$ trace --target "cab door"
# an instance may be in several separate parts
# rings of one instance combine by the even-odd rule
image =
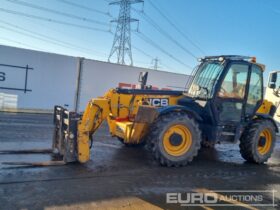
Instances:
[[[254,118],[255,114],[261,105],[263,101],[263,70],[258,66],[254,64],[252,64],[250,76],[250,81],[249,81],[247,97],[245,109],[245,117],[248,119]]]
[[[224,74],[217,91],[216,90],[216,95],[214,99],[214,104],[213,102],[215,116],[218,125],[227,125],[235,127],[246,117],[244,113],[246,102],[246,92],[247,88],[250,65],[246,62],[232,62],[228,65],[227,72]]]

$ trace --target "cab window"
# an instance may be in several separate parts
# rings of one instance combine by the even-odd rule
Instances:
[[[222,83],[220,90],[218,93],[218,97],[223,98],[225,98],[244,99],[245,95],[246,86],[248,73],[248,69],[249,69],[248,65],[240,64],[232,64],[223,82]]]
[[[262,76],[262,72],[261,68],[255,65],[253,65],[252,68],[251,76],[249,86],[248,96],[246,108],[246,115],[250,115],[253,114],[256,108],[256,104],[260,101],[261,101],[263,96],[263,92],[262,88],[263,88]]]

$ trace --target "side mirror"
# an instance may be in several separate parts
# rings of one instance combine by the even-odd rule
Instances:
[[[148,77],[148,72],[141,72],[139,75],[139,79],[138,80],[141,86],[141,90],[142,88],[143,90],[146,85]]]
[[[277,72],[274,72],[270,73],[270,74],[268,86],[269,88],[274,89],[276,88],[277,76]]]

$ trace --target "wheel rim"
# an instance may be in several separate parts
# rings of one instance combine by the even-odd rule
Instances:
[[[176,156],[180,156],[186,153],[190,148],[192,144],[192,135],[189,129],[183,125],[174,125],[176,126],[172,126],[164,133],[163,140],[163,145],[165,150],[169,155]]]
[[[270,130],[268,129],[264,129],[260,134],[258,141],[258,150],[259,154],[263,155],[267,154],[270,150],[272,143],[272,135]]]

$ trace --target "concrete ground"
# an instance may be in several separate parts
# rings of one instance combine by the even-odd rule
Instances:
[[[278,141],[272,158],[265,165],[258,165],[246,163],[239,154],[238,145],[218,145],[213,149],[202,149],[199,154],[190,165],[182,168],[168,168],[159,166],[145,148],[129,148],[124,146],[116,139],[110,137],[104,125],[95,136],[91,159],[87,164],[73,164],[61,166],[45,167],[23,167],[0,165],[0,209],[6,210],[19,209],[276,209],[280,206],[252,207],[245,202],[239,203],[234,201],[220,202],[226,206],[220,207],[208,205],[182,207],[178,204],[166,204],[166,193],[183,193],[182,196],[189,192],[212,192],[214,197],[230,194],[233,192],[218,192],[223,190],[232,191],[241,190],[263,196],[263,203],[272,204],[272,190],[279,192],[274,192],[274,203],[280,205],[280,145]],[[51,115],[43,114],[22,114],[0,113],[0,150],[13,149],[50,148],[53,128]],[[50,155],[2,155],[0,157],[0,162],[9,161],[45,161],[51,159]],[[237,205],[234,207],[229,207],[225,205]]]

